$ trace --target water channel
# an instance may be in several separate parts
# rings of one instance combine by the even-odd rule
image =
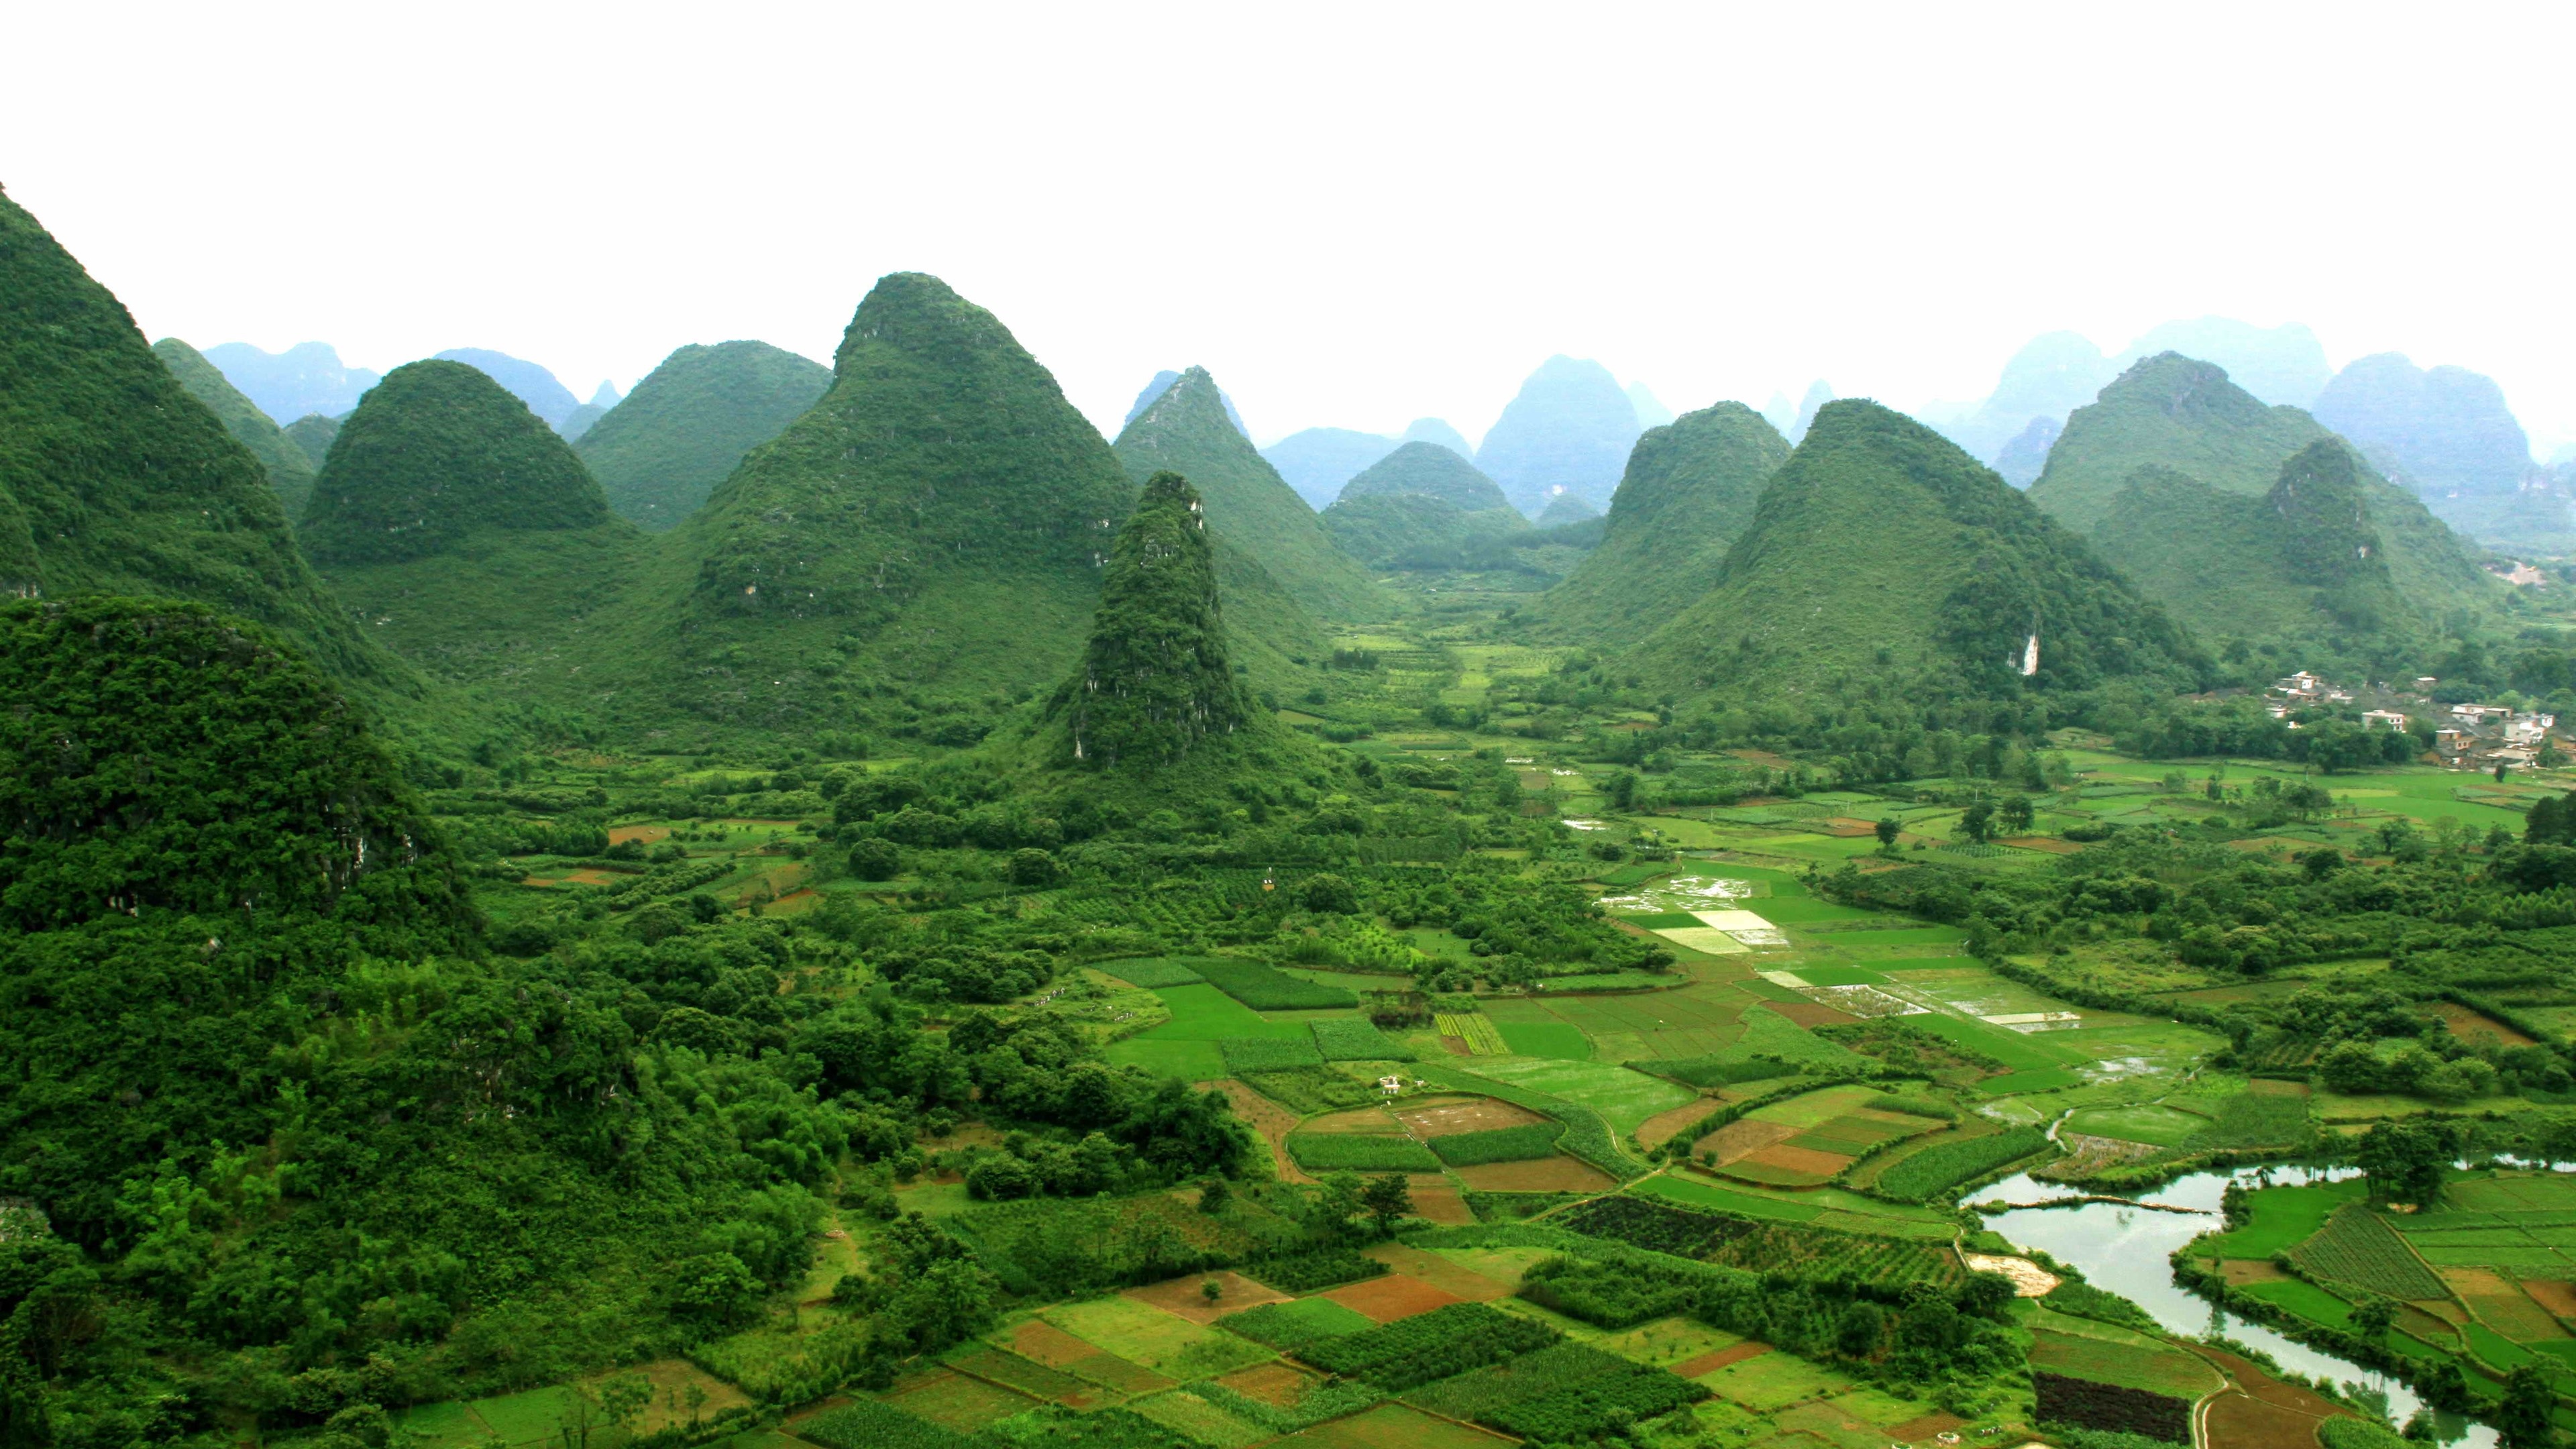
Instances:
[[[2204,1210],[2181,1214],[2107,1203],[2017,1209],[1987,1216],[1987,1225],[2012,1243],[2042,1251],[2080,1270],[2091,1284],[2133,1300],[2169,1332],[2189,1338],[2217,1333],[2262,1350],[2287,1371],[2384,1394],[2392,1422],[2403,1424],[2421,1405],[2420,1397],[2399,1380],[2297,1342],[2265,1326],[2228,1315],[2173,1281],[2169,1256],[2197,1235],[2219,1229],[2219,1198],[2228,1182],[2291,1184],[2336,1180],[2355,1175],[2354,1168],[2312,1169],[2276,1166],[2225,1173],[2196,1172],[2137,1198],[2140,1202]],[[1974,1191],[1970,1201],[2036,1202],[2070,1195],[2066,1186],[2038,1181],[2022,1174]],[[2474,1449],[2495,1449],[2496,1431],[2456,1415],[2438,1414],[2433,1418],[2441,1441]]]

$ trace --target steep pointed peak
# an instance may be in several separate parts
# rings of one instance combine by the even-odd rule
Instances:
[[[1057,696],[1065,724],[1065,748],[1073,761],[1103,769],[1149,769],[1178,764],[1198,749],[1251,723],[1255,716],[1230,666],[1221,611],[1214,556],[1201,497],[1184,475],[1166,469],[1150,475],[1112,546],[1081,671]]]
[[[1209,371],[1203,366],[1194,365],[1180,372],[1166,370],[1158,373],[1136,400],[1122,426],[1122,433],[1155,407],[1185,389],[1192,399],[1204,398],[1220,411],[1229,425],[1249,443],[1250,433],[1231,397],[1218,387]]]

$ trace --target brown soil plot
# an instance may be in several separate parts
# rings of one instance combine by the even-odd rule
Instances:
[[[1220,1377],[1213,1382],[1256,1401],[1283,1408],[1293,1407],[1309,1392],[1316,1380],[1309,1374],[1283,1362],[1274,1361]]]
[[[1456,1174],[1469,1188],[1482,1191],[1523,1192],[1601,1192],[1616,1185],[1604,1172],[1571,1157],[1558,1156],[1519,1162],[1485,1164],[1460,1168]]]
[[[1966,1425],[1967,1421],[1954,1414],[1936,1412],[1892,1426],[1886,1432],[1891,1440],[1901,1443],[1910,1443],[1933,1440],[1938,1434],[1956,1432]]]
[[[1511,1296],[1513,1286],[1464,1267],[1434,1253],[1391,1242],[1370,1248],[1365,1255],[1400,1273],[1419,1279],[1460,1298],[1472,1301],[1491,1301]]]
[[[1401,1132],[1403,1127],[1384,1109],[1372,1107],[1335,1112],[1318,1116],[1306,1121],[1299,1130],[1312,1134],[1390,1135]]]
[[[1206,1325],[1227,1314],[1246,1310],[1268,1303],[1288,1301],[1290,1297],[1228,1270],[1213,1273],[1188,1275],[1160,1283],[1125,1290],[1122,1296],[1171,1313],[1196,1324]],[[1203,1292],[1203,1284],[1214,1281],[1222,1289],[1219,1297],[1211,1302]]]
[[[1415,1185],[1409,1189],[1416,1215],[1427,1221],[1444,1226],[1469,1226],[1475,1223],[1474,1214],[1465,1202],[1460,1190],[1444,1181],[1436,1186]]]
[[[671,833],[670,827],[647,825],[627,825],[608,828],[607,836],[611,845],[623,844],[632,841],[651,845],[667,839]]]
[[[2204,1422],[2210,1449],[2317,1449],[2316,1427],[2322,1419],[2232,1392],[2210,1399]]]
[[[1651,1116],[1639,1125],[1636,1135],[1641,1145],[1650,1148],[1659,1146],[1695,1126],[1720,1109],[1722,1102],[1715,1098],[1702,1098],[1693,1102]]]
[[[1430,1415],[1406,1405],[1389,1403],[1353,1416],[1319,1425],[1275,1442],[1298,1449],[1505,1449],[1517,1441],[1466,1425]]]
[[[2522,1282],[2523,1290],[2536,1302],[2553,1314],[2564,1320],[2576,1320],[2576,1284],[2559,1280],[2528,1279]]]
[[[1683,1378],[1696,1378],[1771,1351],[1769,1345],[1757,1342],[1744,1342],[1700,1356],[1673,1367],[1670,1371]]]
[[[1852,1164],[1854,1157],[1780,1143],[1766,1147],[1742,1160],[1749,1163],[1794,1173],[1830,1177]]]
[[[2288,1275],[2276,1265],[2266,1260],[2221,1260],[2218,1271],[2227,1283],[2238,1286],[2285,1279]]]
[[[2530,1036],[2472,1009],[2448,1001],[2432,1004],[2432,1009],[2442,1020],[2452,1035],[2464,1041],[2474,1042],[2483,1037],[2491,1037],[2501,1046],[2521,1046],[2534,1044]]]
[[[1734,1162],[1795,1136],[1801,1129],[1788,1124],[1741,1118],[1704,1137],[1694,1144],[1693,1155],[1710,1154],[1719,1165]]]
[[[1383,1324],[1462,1301],[1458,1296],[1422,1280],[1399,1272],[1336,1289],[1321,1295]]]
[[[1492,1098],[1472,1097],[1464,1098],[1435,1098],[1395,1113],[1397,1120],[1419,1138],[1429,1138],[1513,1127],[1547,1120],[1537,1114]]]

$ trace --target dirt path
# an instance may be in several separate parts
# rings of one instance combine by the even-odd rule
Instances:
[[[1283,1181],[1300,1184],[1312,1184],[1317,1180],[1296,1165],[1285,1147],[1285,1137],[1301,1121],[1296,1115],[1261,1095],[1242,1081],[1231,1078],[1195,1084],[1202,1090],[1221,1090],[1233,1105],[1236,1114],[1255,1130],[1269,1146],[1277,1174]]]

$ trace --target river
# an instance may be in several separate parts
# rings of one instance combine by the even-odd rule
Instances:
[[[2042,1251],[2080,1270],[2090,1283],[2136,1302],[2168,1331],[2187,1338],[2219,1333],[2262,1350],[2288,1371],[2384,1394],[2392,1421],[2402,1424],[2422,1404],[2417,1394],[2400,1381],[2297,1342],[2265,1326],[2228,1315],[2173,1281],[2169,1256],[2195,1236],[2220,1228],[2216,1213],[2222,1191],[2231,1178],[2251,1184],[2266,1173],[2274,1183],[2326,1182],[2356,1175],[2354,1168],[2314,1169],[2277,1166],[2226,1173],[2204,1172],[2187,1175],[2138,1199],[2143,1202],[2207,1210],[2203,1213],[2169,1213],[2104,1203],[2007,1211],[1987,1217],[1988,1226],[2017,1245]],[[1973,1192],[1972,1201],[2033,1202],[2066,1195],[2075,1190],[2021,1174]],[[2490,1449],[2498,1443],[2494,1429],[2456,1415],[2437,1414],[2435,1427],[2443,1443]]]

